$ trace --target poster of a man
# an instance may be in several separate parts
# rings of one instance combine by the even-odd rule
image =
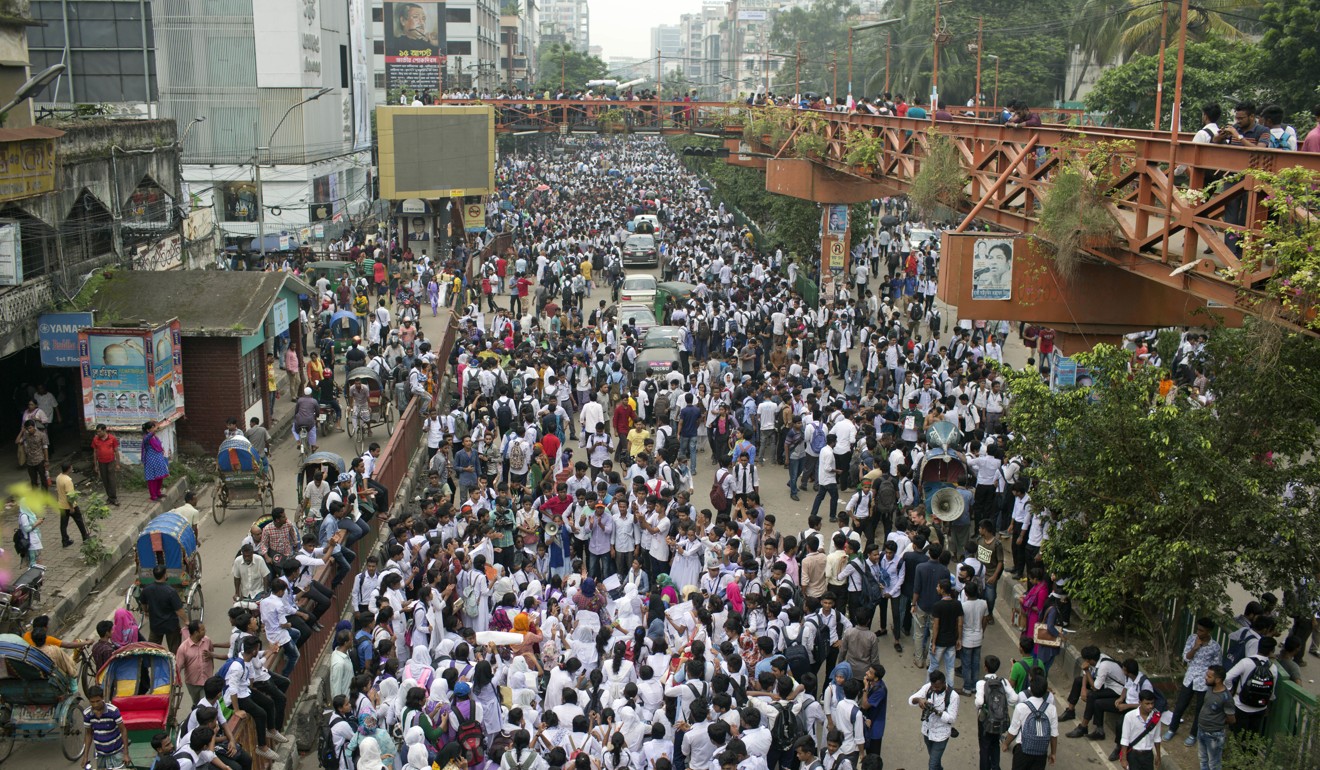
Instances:
[[[836,205],[829,205],[827,229],[827,234],[832,236],[843,237],[847,233],[849,221],[849,211],[847,205]]]
[[[1009,239],[979,239],[975,245],[973,257],[972,300],[1011,300],[1013,271],[1013,242]]]
[[[434,56],[439,45],[438,19],[433,13],[436,9],[436,3],[394,2],[385,5],[391,16],[387,29],[386,52],[388,56]]]

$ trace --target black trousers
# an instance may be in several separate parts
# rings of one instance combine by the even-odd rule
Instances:
[[[1044,755],[1040,756],[1027,755],[1022,749],[1021,745],[1014,745],[1012,756],[1013,760],[1011,770],[1046,770],[1047,766],[1048,757]]]
[[[75,505],[71,510],[61,509],[60,514],[60,531],[62,544],[67,545],[73,543],[68,534],[68,526],[70,519],[75,523],[81,535],[83,541],[88,540],[88,532],[80,508]]]
[[[270,699],[263,693],[254,688],[250,690],[249,698],[238,697],[238,706],[252,718],[257,735],[258,746],[268,746],[267,737],[267,731],[270,725],[270,710],[273,710],[274,706]]]
[[[271,702],[271,706],[268,710],[269,717],[268,728],[283,731],[287,708],[287,698],[285,694],[290,684],[288,679],[270,671],[270,679],[252,683],[253,692],[262,694]]]

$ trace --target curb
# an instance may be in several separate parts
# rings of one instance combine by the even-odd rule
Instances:
[[[110,555],[92,568],[79,573],[80,576],[61,585],[60,590],[63,594],[57,601],[43,609],[45,614],[49,616],[52,628],[63,628],[67,617],[76,611],[97,589],[107,576],[115,572],[128,561],[140,531],[145,524],[160,513],[171,510],[181,503],[184,495],[190,489],[187,477],[182,477],[165,491],[164,498],[146,511],[141,521],[124,532],[114,542],[104,542]]]
[[[1049,678],[1051,690],[1058,704],[1066,699],[1066,694],[1071,688],[1073,679],[1081,673],[1081,651],[1065,637],[1063,645],[1050,670]],[[1017,650],[1018,636],[1011,622],[1012,608],[1026,592],[1025,585],[1009,577],[1011,590],[1006,592],[1011,598],[1011,603],[1007,603],[1009,596],[997,597],[995,609],[995,625],[1000,631],[1011,639],[1013,647]],[[1108,761],[1106,753],[1100,749],[1099,745],[1109,745],[1107,741],[1097,742],[1083,741],[1095,748],[1099,762],[1104,766],[1119,767],[1118,763]],[[1166,751],[1161,754],[1161,767],[1165,770],[1182,770],[1176,759]],[[1002,590],[1004,577],[1000,576]],[[1060,735],[1059,741],[1068,740]],[[1004,576],[1009,575],[1005,569]]]

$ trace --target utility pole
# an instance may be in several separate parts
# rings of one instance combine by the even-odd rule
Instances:
[[[767,47],[764,51],[765,55],[765,67],[764,71],[765,87],[764,94],[767,101],[769,97],[770,69],[770,53]]]
[[[801,87],[800,89],[801,77],[800,73],[802,58],[802,42],[798,40],[795,62],[795,97],[800,103],[801,97]]]
[[[1153,127],[1157,132],[1160,128],[1162,109],[1163,81],[1165,70],[1165,60],[1167,33],[1168,0],[1162,0],[1160,42],[1158,59],[1156,95]]]
[[[978,17],[977,59],[976,82],[974,100],[974,114],[979,113],[979,110],[982,105],[982,61],[983,39],[983,17]]]
[[[1175,90],[1174,103],[1171,109],[1171,123],[1170,136],[1173,148],[1176,151],[1181,123],[1181,114],[1183,94],[1183,79],[1185,67],[1185,51],[1187,43],[1189,4],[1189,0],[1182,0],[1181,6],[1178,59],[1175,82]],[[1173,167],[1172,161],[1169,167]]]
[[[837,52],[835,50],[830,68],[833,75],[833,86],[831,96],[831,106],[837,107],[838,103],[838,81]]]
[[[940,0],[935,0],[935,9],[933,39],[933,66],[930,99],[930,119],[934,121],[935,105],[938,98],[938,79],[940,44],[940,8],[941,4]]]
[[[853,37],[854,27],[850,25],[848,31],[848,49],[847,53],[848,57],[847,88],[848,96],[852,97],[853,71]],[[837,97],[837,88],[836,90],[836,99]]]
[[[884,92],[887,96],[890,92],[890,63],[892,48],[892,34],[886,31],[886,47],[885,70],[885,81]]]
[[[657,101],[663,101],[662,94],[662,49],[657,49],[656,80],[656,97]]]

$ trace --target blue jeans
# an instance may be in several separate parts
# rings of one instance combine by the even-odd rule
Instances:
[[[691,472],[695,473],[697,469],[697,460],[698,436],[679,437],[679,457],[685,456],[689,458],[688,465]]]
[[[791,494],[796,495],[800,492],[797,485],[799,477],[801,474],[803,462],[803,458],[796,458],[794,459],[789,459],[788,464],[789,471],[788,486]]]
[[[1197,737],[1197,745],[1200,764],[1200,770],[1221,770],[1222,764],[1222,757],[1225,744],[1226,733],[1222,731],[1211,733],[1202,730]]]
[[[948,740],[940,741],[933,741],[922,736],[929,754],[928,770],[943,770],[942,757],[947,747]]]
[[[982,650],[980,646],[972,648],[964,646],[960,653],[962,664],[962,678],[964,690],[973,690],[978,679],[981,665]]]
[[[338,528],[344,530],[348,533],[345,539],[344,546],[350,546],[366,535],[368,528],[364,522],[358,521],[351,518],[344,518],[338,524]]]
[[[929,673],[943,667],[946,679],[951,687],[954,680],[954,662],[957,651],[954,645],[947,646],[937,646],[930,657],[927,669]]]
[[[300,637],[300,632],[295,628],[288,629],[291,639],[281,645],[281,650],[284,655],[285,665],[280,676],[288,677],[299,660],[300,654],[296,644]]]
[[[986,582],[984,590],[984,598],[987,604],[989,616],[993,617],[994,608],[997,595],[997,583],[992,583]]]
[[[603,581],[610,573],[613,567],[613,561],[611,555],[607,552],[603,554],[597,554],[588,552],[588,567],[590,576],[599,581]]]

